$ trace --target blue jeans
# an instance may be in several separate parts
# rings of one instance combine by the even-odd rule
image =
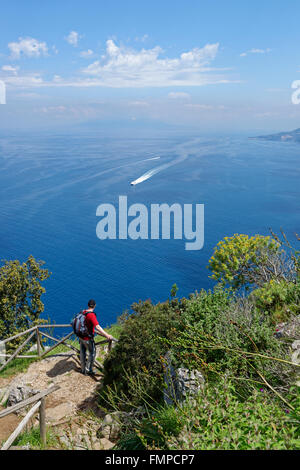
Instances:
[[[92,373],[93,371],[93,367],[96,354],[96,349],[94,339],[87,340],[79,339],[80,345],[80,355],[81,367],[82,373]],[[87,357],[87,352],[88,354],[88,360]]]

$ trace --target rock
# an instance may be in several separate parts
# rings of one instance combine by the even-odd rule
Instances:
[[[184,399],[188,396],[197,394],[205,382],[205,380],[201,372],[195,370],[189,371],[188,369],[180,368],[176,370],[176,381],[175,386],[177,399],[180,400]]]
[[[65,447],[69,449],[71,447],[69,439],[64,435],[63,436],[59,436],[59,440],[63,447]]]
[[[83,440],[85,443],[88,450],[91,450],[92,449],[92,445],[89,438],[87,434],[83,436]]]
[[[103,450],[103,448],[100,442],[101,441],[98,441],[93,444],[93,449],[96,450]]]
[[[291,356],[291,361],[296,364],[299,365],[300,365],[300,340],[297,340],[292,343],[292,348],[294,351]]]
[[[11,388],[10,388],[8,397],[7,402],[7,406],[12,406],[40,392],[38,391],[40,390],[35,390],[25,385],[18,385]]]
[[[115,444],[111,442],[106,438],[104,438],[100,439],[100,441],[101,449],[105,450],[109,450],[113,448]]]
[[[47,408],[46,411],[46,421],[49,422],[58,422],[62,419],[73,414],[74,408],[72,404],[68,403],[63,403],[51,408]]]
[[[290,320],[290,321],[285,323],[281,323],[276,326],[276,330],[275,337],[277,338],[286,337],[291,338],[295,338],[300,337],[300,315],[298,315]]]
[[[164,379],[167,387],[164,391],[164,400],[166,404],[171,405],[177,401],[181,401],[187,398],[188,396],[197,394],[205,382],[203,375],[200,371],[196,370],[191,371],[187,369],[183,368],[174,369],[174,368],[171,362],[171,356],[170,351],[164,356],[165,362],[165,366]]]
[[[115,413],[108,414],[104,417],[103,421],[97,433],[98,436],[107,439],[113,440],[117,440],[120,434],[121,429],[122,425],[122,421],[128,416],[128,413],[117,412],[113,412]]]

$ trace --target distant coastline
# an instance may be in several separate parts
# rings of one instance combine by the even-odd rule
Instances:
[[[300,144],[300,128],[299,128],[289,132],[284,132],[268,135],[263,136],[249,137],[249,139],[257,139],[271,141],[292,142],[299,142]]]

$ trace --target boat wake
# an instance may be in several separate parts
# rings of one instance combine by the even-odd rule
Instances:
[[[172,166],[182,162],[187,159],[187,158],[189,154],[188,150],[185,148],[186,144],[181,144],[174,150],[178,155],[175,159],[170,162],[160,165],[148,171],[138,178],[130,183],[133,186],[142,183],[161,171],[162,171]],[[160,157],[156,157],[154,158],[158,158]]]

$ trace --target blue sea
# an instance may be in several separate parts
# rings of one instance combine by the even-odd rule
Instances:
[[[17,259],[24,261],[30,254],[43,261],[52,274],[45,284],[47,293],[42,297],[46,308],[43,317],[49,317],[57,323],[67,323],[92,298],[96,298],[98,319],[103,327],[112,324],[122,312],[130,309],[134,302],[147,299],[157,302],[166,300],[174,283],[179,287],[178,296],[185,296],[196,290],[211,288],[214,284],[209,278],[208,261],[217,242],[224,237],[239,233],[269,235],[269,227],[278,233],[281,226],[292,241],[294,232],[300,232],[299,220],[300,200],[300,144],[250,140],[243,136],[209,137],[193,135],[162,135],[155,137],[122,137],[80,133],[72,135],[63,135],[0,135],[0,235],[1,259]],[[96,215],[97,206],[104,203],[112,204],[117,208],[120,195],[127,196],[128,204],[143,203],[150,209],[150,204],[205,204],[204,248],[198,251],[186,251],[184,240],[100,240],[96,235],[96,227],[99,219]],[[144,175],[151,175],[139,184],[131,187],[130,183]]]

